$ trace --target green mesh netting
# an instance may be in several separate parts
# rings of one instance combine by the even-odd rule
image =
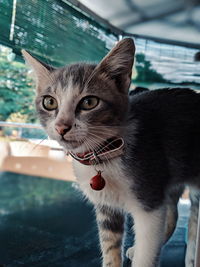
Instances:
[[[118,37],[109,31],[104,25],[100,25],[87,15],[74,8],[70,5],[61,0],[0,0],[0,121],[3,120],[18,122],[35,122],[37,117],[35,113],[34,102],[35,86],[28,72],[21,55],[21,48],[27,49],[30,52],[47,63],[57,66],[79,61],[91,61],[93,62],[101,60],[117,40]]]
[[[113,45],[117,38],[114,34],[110,33],[109,30],[98,24],[90,18],[79,12],[66,3],[60,0],[30,0],[26,1],[22,0],[0,0],[0,29],[1,33],[0,38],[0,43],[7,46],[12,47],[14,52],[19,56],[21,48],[23,48],[42,58],[45,58],[47,63],[52,63],[55,65],[61,65],[72,62],[79,61],[99,61]]]

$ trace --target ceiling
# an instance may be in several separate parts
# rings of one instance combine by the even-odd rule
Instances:
[[[81,0],[77,3],[81,3],[94,13],[105,20],[110,24],[126,32],[146,37],[162,39],[173,41],[183,42],[183,43],[200,47],[200,0]]]

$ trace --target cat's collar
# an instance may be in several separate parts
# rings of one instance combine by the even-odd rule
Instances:
[[[109,160],[117,157],[123,154],[124,148],[124,140],[121,138],[111,138],[104,144],[101,147],[94,151],[90,151],[83,153],[77,153],[77,154],[70,152],[69,153],[72,157],[81,163],[85,165],[96,165],[105,162]]]

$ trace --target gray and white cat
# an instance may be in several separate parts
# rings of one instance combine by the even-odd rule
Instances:
[[[133,97],[128,96],[135,50],[133,39],[128,38],[120,41],[100,63],[96,65],[83,63],[70,65],[62,68],[55,69],[37,60],[25,51],[22,52],[26,60],[32,67],[36,75],[37,83],[37,90],[36,105],[41,123],[50,137],[56,140],[77,159],[73,162],[75,174],[83,192],[95,206],[103,259],[102,267],[118,267],[122,266],[121,247],[124,228],[124,213],[129,213],[134,217],[135,242],[132,266],[139,267],[155,267],[158,263],[160,250],[163,243],[173,231],[176,223],[176,206],[178,198],[171,193],[182,184],[188,184],[200,187],[200,95],[189,89],[169,89],[149,91],[137,94]],[[96,177],[98,172],[103,176],[104,185],[97,191],[91,187],[91,178]],[[94,161],[82,163],[81,159],[88,154],[93,154]]]

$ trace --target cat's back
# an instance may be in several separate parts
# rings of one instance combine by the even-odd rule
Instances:
[[[174,177],[184,177],[184,179],[191,176],[199,175],[200,171],[200,157],[200,94],[190,89],[163,89],[141,93],[130,98],[130,103],[129,124],[136,124],[135,129],[137,130],[132,131],[132,138],[129,139],[134,141],[134,146],[129,145],[130,148],[127,149],[129,156],[134,157],[140,162],[144,169],[144,162],[148,163],[146,166],[148,172],[155,171],[153,166],[157,166],[160,164],[158,175],[159,173],[159,176],[163,169],[169,168],[170,174]],[[153,169],[148,169],[152,167]]]
[[[149,91],[143,92],[136,95],[130,97],[130,103],[129,118],[131,119],[135,118],[138,119],[142,119],[143,121],[147,120],[153,122],[153,120],[157,120],[157,122],[162,121],[179,121],[184,118],[185,122],[190,122],[195,120],[200,121],[200,94],[190,89],[185,89],[181,88],[171,89],[167,88],[165,89],[160,89]]]

